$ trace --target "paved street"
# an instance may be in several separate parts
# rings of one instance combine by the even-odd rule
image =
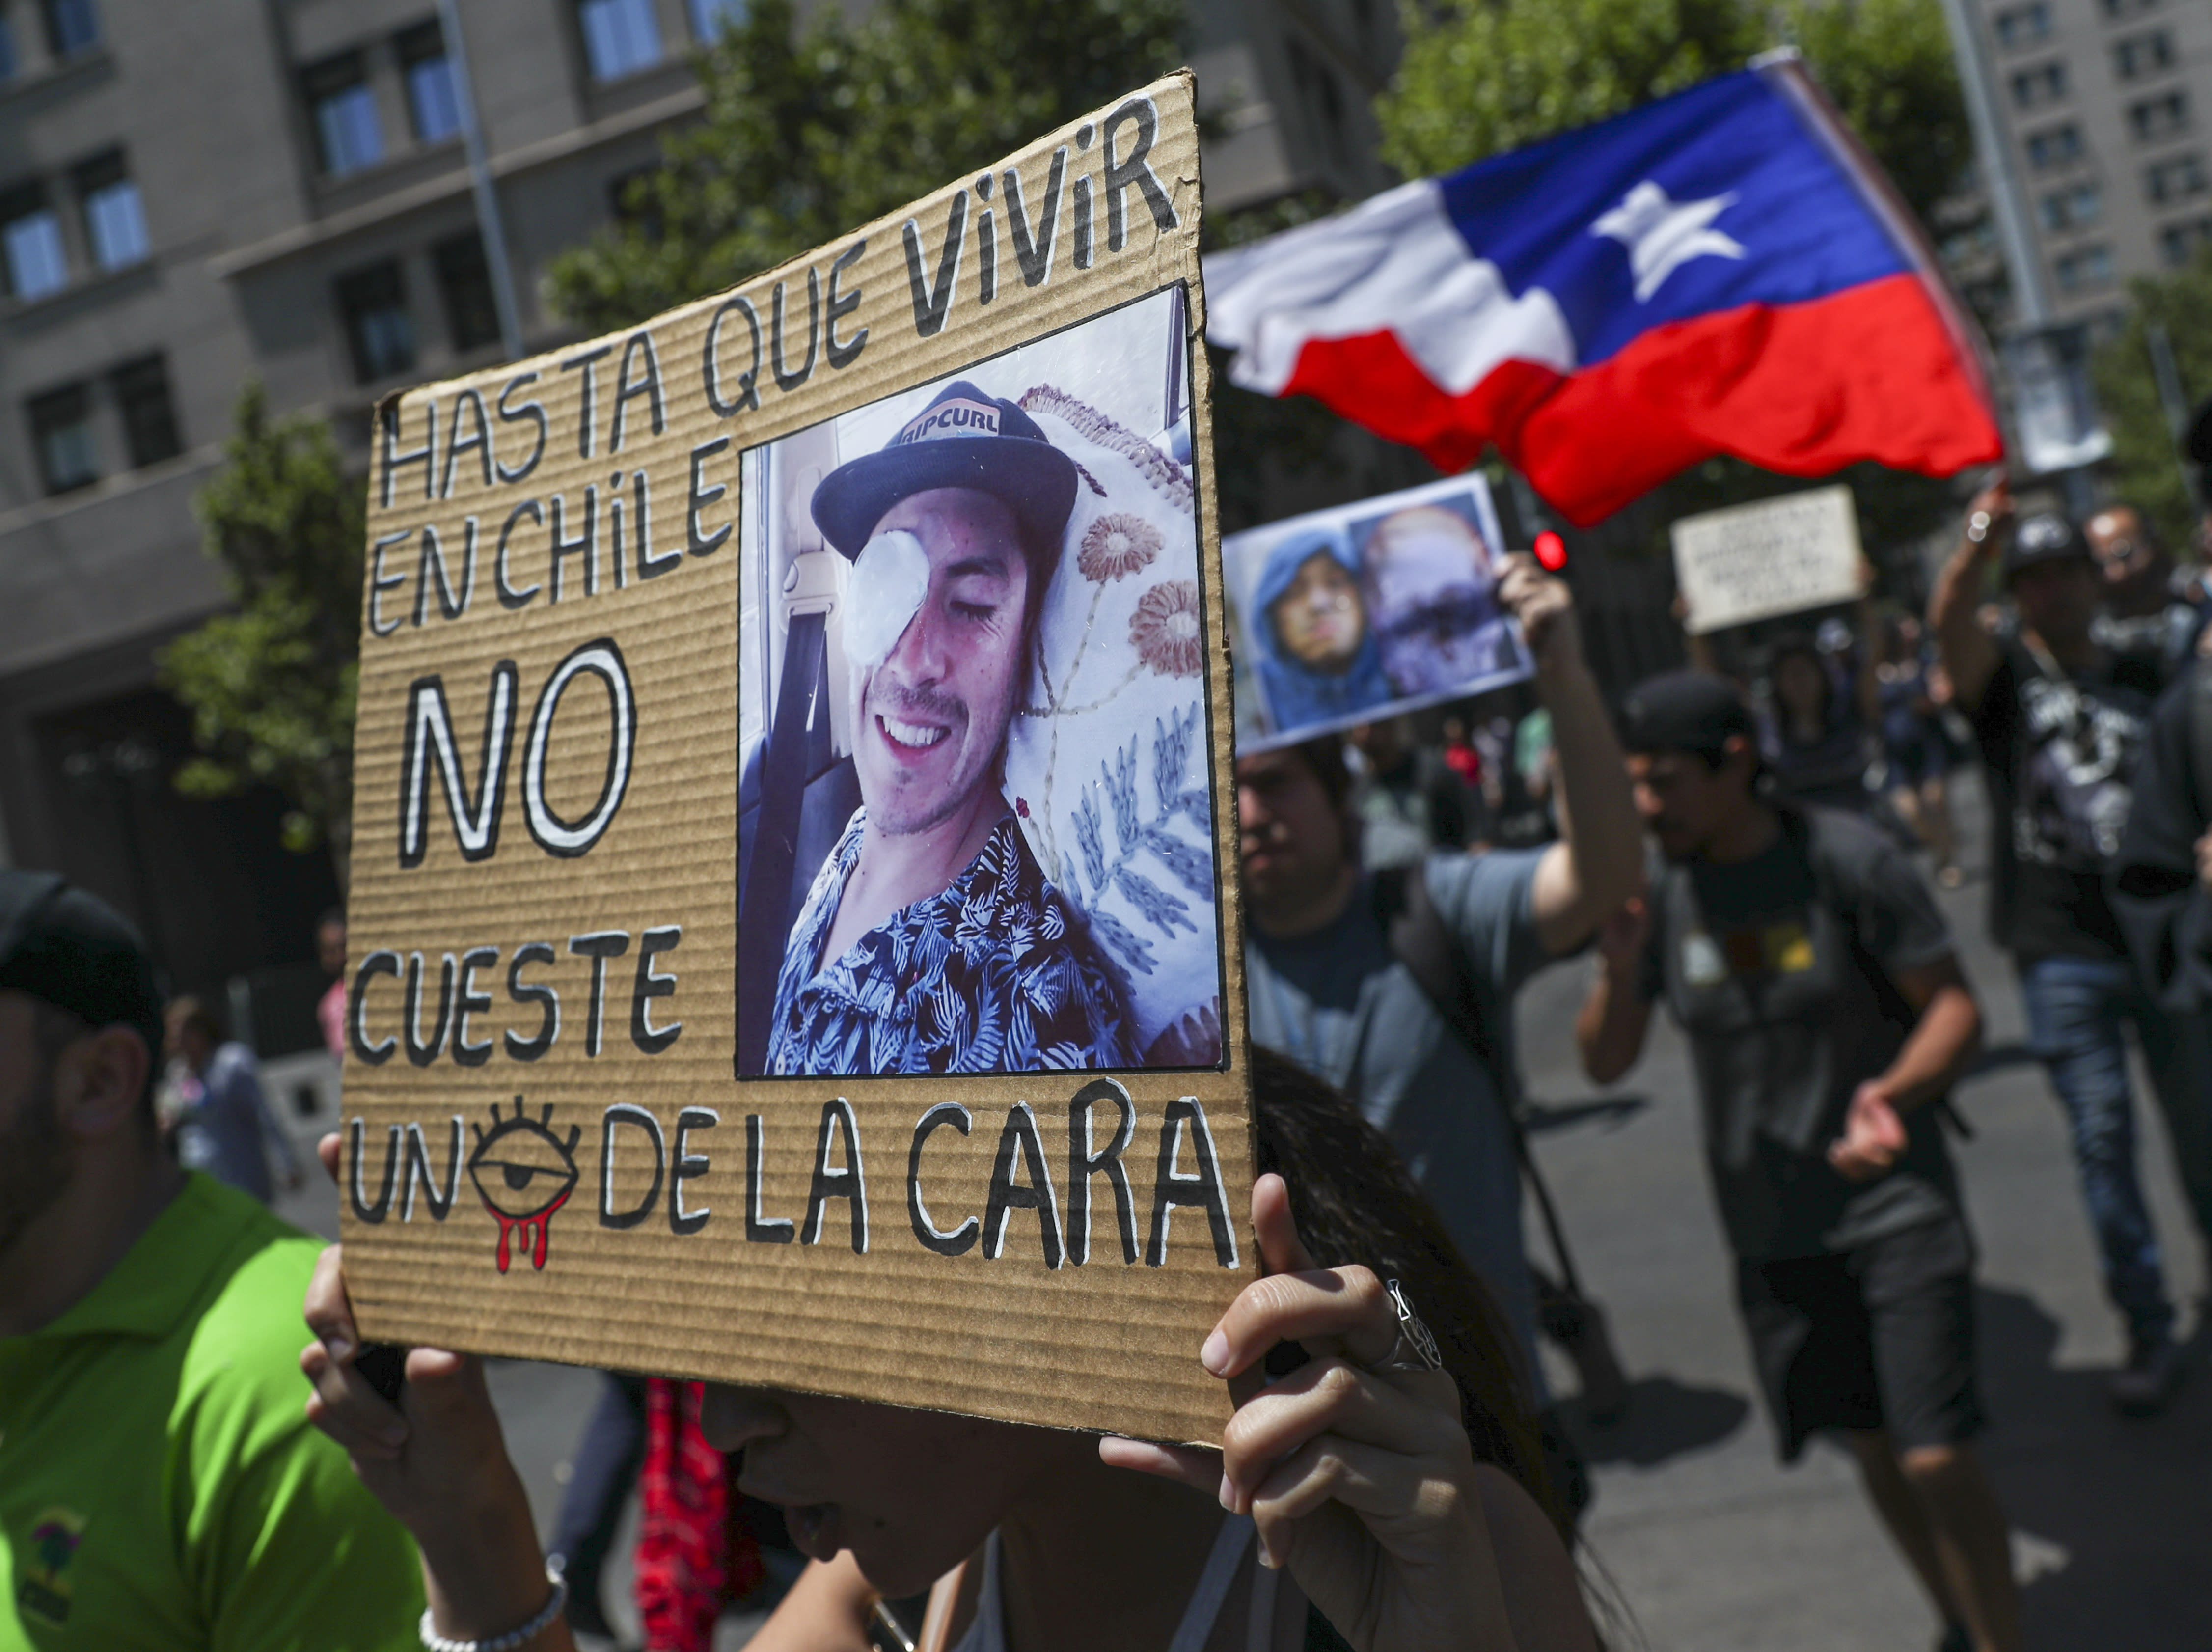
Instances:
[[[1932,1619],[1878,1529],[1840,1453],[1817,1447],[1791,1472],[1778,1467],[1729,1296],[1729,1267],[1705,1187],[1682,1044],[1662,1022],[1643,1066],[1613,1091],[1595,1095],[1576,1071],[1569,1029],[1588,965],[1553,969],[1523,999],[1520,1029],[1531,1095],[1544,1109],[1538,1152],[1565,1212],[1587,1285],[1607,1304],[1637,1389],[1627,1422],[1588,1438],[1598,1468],[1589,1543],[1652,1652],[1905,1652],[1933,1643]],[[2212,1515],[2212,1377],[2197,1332],[2194,1376],[2172,1412],[2151,1423],[2124,1423],[2108,1409],[2102,1382],[2122,1351],[2116,1323],[2103,1304],[2054,1099],[2021,1049],[2021,1022],[2008,965],[1983,940],[1983,884],[1943,897],[1989,1022],[1989,1054],[1959,1101],[1978,1134],[1958,1150],[1983,1257],[1981,1300],[1986,1394],[1996,1421],[1984,1449],[2015,1527],[2014,1550],[2037,1652],[2109,1646],[2133,1652],[2197,1652],[2212,1644],[2212,1593],[2203,1582]],[[494,1374],[502,1413],[544,1527],[550,1521],[575,1436],[594,1391],[586,1373],[506,1362]],[[2146,1175],[2180,1291],[2193,1304],[2206,1284],[2159,1130],[2146,1130]],[[335,1200],[319,1186],[292,1212],[327,1232],[335,1225]],[[738,1644],[743,1625],[730,1620],[721,1645]]]
[[[1655,1652],[1902,1652],[1933,1643],[1932,1618],[1880,1531],[1841,1451],[1815,1447],[1791,1471],[1780,1468],[1730,1297],[1730,1266],[1705,1181],[1684,1045],[1662,1019],[1643,1065],[1612,1091],[1595,1095],[1577,1069],[1569,1029],[1589,966],[1553,969],[1523,998],[1520,1029],[1530,1092],[1549,1117],[1537,1151],[1563,1210],[1588,1288],[1607,1304],[1637,1390],[1627,1422],[1588,1438],[1599,1467],[1589,1539]],[[1984,1068],[1958,1099],[1977,1136],[1956,1148],[1982,1256],[1980,1302],[1985,1396],[1995,1420],[1984,1448],[2014,1527],[2032,1647],[2044,1652],[2106,1646],[2137,1652],[2197,1652],[2212,1644],[2212,1594],[2203,1582],[2212,1528],[2212,1378],[2199,1329],[2191,1380],[2173,1411],[2153,1422],[2124,1423],[2109,1410],[2102,1382],[2123,1351],[2117,1321],[2104,1306],[2055,1098],[2020,1046],[2025,1033],[2008,964],[1984,939],[1984,886],[1978,878],[1943,900],[1986,1017]],[[2179,1290],[2194,1304],[2207,1284],[2160,1132],[2146,1131],[2145,1174]]]

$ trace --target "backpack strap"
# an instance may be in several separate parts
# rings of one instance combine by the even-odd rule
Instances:
[[[1534,1159],[1522,1121],[1517,1072],[1491,1032],[1485,999],[1470,962],[1437,911],[1426,884],[1423,864],[1374,872],[1370,881],[1375,914],[1393,956],[1401,962],[1489,1079],[1508,1125],[1519,1166],[1536,1196],[1547,1236],[1570,1292],[1579,1300],[1583,1296],[1573,1258],[1547,1187]]]
[[[1426,884],[1423,864],[1376,872],[1370,885],[1376,918],[1394,957],[1403,963],[1435,1007],[1474,1054],[1509,1113],[1517,1110],[1517,1087],[1496,1042],[1490,1036],[1482,994],[1461,948],[1437,912]]]
[[[1816,814],[1785,807],[1778,808],[1784,830],[1798,846],[1812,872],[1816,900],[1837,918],[1854,966],[1871,986],[1885,1016],[1908,1028],[1916,1024],[1920,1017],[1880,962],[1864,947],[1852,918],[1851,903],[1842,895],[1835,868],[1833,847]],[[1946,1093],[1931,1103],[1937,1118],[1964,1139],[1972,1139],[1975,1133]]]
[[[2201,657],[2191,664],[2187,715],[2191,767],[2197,804],[2201,815],[2212,815],[2212,660]]]

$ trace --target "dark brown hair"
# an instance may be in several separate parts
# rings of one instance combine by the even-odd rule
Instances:
[[[1344,754],[1343,738],[1335,733],[1304,741],[1291,749],[1315,775],[1332,807],[1340,813],[1348,813],[1354,782]]]
[[[1527,1491],[1573,1547],[1571,1521],[1544,1467],[1538,1430],[1506,1321],[1490,1290],[1467,1263],[1391,1145],[1344,1095],[1279,1054],[1255,1045],[1252,1049],[1257,1170],[1283,1175],[1300,1237],[1322,1267],[1364,1265],[1382,1278],[1401,1280],[1408,1299],[1437,1338],[1440,1353],[1460,1388],[1462,1418],[1476,1459],[1501,1469]]]

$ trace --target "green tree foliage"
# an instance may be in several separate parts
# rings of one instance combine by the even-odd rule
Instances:
[[[2177,444],[2158,394],[2148,343],[2148,329],[2155,324],[2166,329],[2184,392],[2192,406],[2212,393],[2212,252],[2207,252],[2189,266],[2164,277],[2139,278],[2130,284],[2133,301],[2123,330],[2096,349],[2090,363],[2094,392],[2115,444],[2106,475],[2118,495],[2144,508],[2171,545],[2182,548],[2191,544],[2197,517],[2177,458]]]
[[[1767,49],[1792,44],[1915,209],[1923,214],[1958,185],[1972,150],[1948,36],[1936,0],[1427,0],[1402,7],[1407,44],[1395,79],[1377,103],[1386,159],[1409,176],[1437,174],[1613,115],[1735,68]]]
[[[563,314],[595,332],[635,323],[673,305],[726,288],[925,195],[1177,65],[1184,7],[1174,0],[888,0],[854,24],[836,5],[822,6],[801,29],[792,0],[759,0],[700,58],[707,104],[702,119],[665,140],[661,167],[629,186],[623,223],[557,259],[548,275],[550,295]]]
[[[235,607],[175,640],[159,656],[160,683],[191,712],[199,754],[179,768],[175,784],[187,796],[218,797],[263,784],[275,787],[292,805],[283,827],[287,847],[301,853],[327,842],[343,887],[350,831],[351,756],[361,614],[364,521],[362,489],[346,476],[328,426],[319,421],[271,418],[263,387],[255,381],[241,392],[224,466],[194,500],[206,551],[216,562]]]

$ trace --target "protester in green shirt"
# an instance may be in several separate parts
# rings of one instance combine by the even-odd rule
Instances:
[[[175,1166],[159,1146],[149,1084],[162,1031],[153,970],[134,934],[107,907],[52,875],[0,870],[0,1652],[222,1648],[222,1652],[392,1652],[414,1645],[423,1599],[411,1541],[362,1488],[341,1452],[307,1422],[297,1358],[297,1307],[320,1248],[242,1193]]]

